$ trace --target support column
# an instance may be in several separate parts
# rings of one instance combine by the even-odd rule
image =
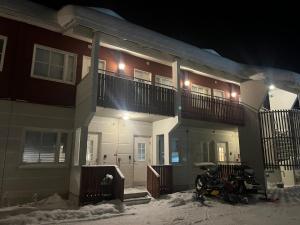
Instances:
[[[180,73],[180,65],[178,61],[177,60],[172,63],[172,75],[174,86],[176,90],[175,99],[175,105],[174,103],[175,111],[175,115],[177,115],[180,119],[181,115],[181,95],[180,78],[181,80]]]

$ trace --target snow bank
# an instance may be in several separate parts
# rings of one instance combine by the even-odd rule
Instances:
[[[40,201],[27,204],[19,206],[11,207],[0,209],[0,225],[14,225],[37,224],[46,224],[68,222],[84,220],[91,220],[103,218],[108,218],[120,215],[125,210],[120,206],[120,202],[116,202],[116,204],[108,203],[96,205],[89,205],[82,207],[78,209],[69,209],[71,207],[67,201],[62,199],[59,195],[55,194],[47,198]]]

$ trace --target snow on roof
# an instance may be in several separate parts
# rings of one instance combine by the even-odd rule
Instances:
[[[203,50],[216,55],[221,56],[220,54],[213,49],[201,49]]]
[[[126,20],[118,14],[112,10],[106,8],[90,7],[88,8],[90,8],[105,14],[119,19],[124,20]]]

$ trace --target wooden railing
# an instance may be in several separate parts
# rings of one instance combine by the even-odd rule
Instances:
[[[119,199],[123,202],[124,194],[124,177],[117,166],[100,166],[82,166],[81,170],[80,191],[80,197],[79,201],[81,205],[91,203],[95,203],[99,202],[103,200],[103,191],[112,193],[111,199]],[[101,180],[107,175],[105,174],[109,174],[113,176],[113,180],[111,185],[105,187],[101,185]]]
[[[238,125],[244,125],[244,110],[243,106],[236,101],[232,101],[228,99],[219,98],[208,96],[203,95],[198,93],[194,93],[186,91],[182,91],[182,117],[186,118],[197,119],[215,122],[219,122]]]
[[[147,189],[149,193],[150,193],[153,198],[158,198],[160,195],[160,175],[155,171],[151,165],[148,165],[147,168]]]
[[[172,165],[154,165],[156,166],[152,166],[155,171],[160,175],[160,194],[168,194],[172,193],[173,181],[173,174]]]
[[[119,109],[131,111],[155,114],[170,116],[174,116],[174,104],[175,90],[172,89],[150,84],[145,81],[135,81],[130,77],[123,76],[105,71],[105,75],[104,72],[99,73],[98,83],[97,104],[104,107]]]

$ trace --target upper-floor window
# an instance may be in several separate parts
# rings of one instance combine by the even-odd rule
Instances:
[[[134,80],[137,81],[149,84],[151,84],[151,76],[152,74],[150,72],[144,71],[138,69],[134,69]]]
[[[22,161],[23,163],[38,164],[36,163],[42,164],[46,163],[50,164],[61,163],[65,163],[67,158],[68,138],[68,134],[67,132],[47,130],[27,129],[24,136],[24,145]]]
[[[213,96],[219,98],[225,98],[225,92],[221,90],[215,89],[213,89]]]
[[[5,54],[7,39],[7,37],[0,35],[0,71],[2,71],[3,67]]]
[[[210,96],[211,94],[211,89],[207,87],[202,86],[194,84],[192,84],[191,89],[191,90],[193,93],[194,94],[202,95],[206,95]]]
[[[75,54],[56,49],[36,44],[34,44],[33,59],[31,72],[31,76],[37,78],[51,80],[66,83],[74,84],[76,77],[76,56]]]
[[[169,89],[173,88],[173,82],[171,78],[166,77],[158,75],[156,75],[155,78],[155,83],[158,87],[159,86],[166,88],[171,88]]]
[[[85,56],[83,56],[82,73],[82,79],[90,73],[91,61],[91,57]],[[100,73],[105,73],[106,67],[106,62],[105,60],[101,60],[99,59],[98,65],[98,69]]]

